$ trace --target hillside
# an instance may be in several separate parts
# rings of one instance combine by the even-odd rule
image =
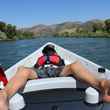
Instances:
[[[61,31],[65,29],[69,29],[76,28],[80,26],[80,22],[64,22],[64,23],[49,25],[43,25],[43,24],[32,26],[34,27],[24,28],[20,29],[25,32],[26,31],[31,32],[36,36],[48,36],[46,35],[50,36],[48,35],[54,35],[56,33]]]
[[[32,32],[34,35],[35,36],[61,36],[72,37],[87,36],[98,37],[96,36],[101,37],[99,36],[103,37],[101,36],[109,37],[110,35],[110,19],[105,20],[101,20],[95,19],[96,20],[92,20],[85,22],[66,22],[58,24],[50,25],[44,25],[42,24],[33,26],[33,27],[21,29],[24,31]]]
[[[11,40],[24,39],[28,39],[44,36],[49,36],[66,37],[106,37],[110,38],[110,19],[102,20],[101,20],[96,19],[92,20],[84,22],[72,22],[68,21],[70,22],[65,22],[57,24],[47,25],[40,24],[38,25],[34,25],[33,27],[23,28],[18,30],[15,25],[5,23],[5,22],[0,21],[0,40]]]

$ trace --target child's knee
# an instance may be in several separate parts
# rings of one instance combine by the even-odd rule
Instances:
[[[17,68],[17,71],[22,71],[26,68],[23,66],[21,66]]]
[[[22,66],[18,68],[18,70],[17,75],[19,75],[23,77],[23,76],[27,77],[30,76],[31,72],[32,74],[32,70],[28,68],[26,68]]]

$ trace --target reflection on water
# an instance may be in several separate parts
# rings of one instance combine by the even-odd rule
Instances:
[[[104,66],[105,67],[110,69],[110,58],[109,60],[110,52],[110,39],[104,38],[71,38],[61,38],[48,37],[44,38],[40,38],[28,40],[10,41],[0,41],[0,62],[4,67],[5,69],[16,63],[18,61],[23,58],[29,54],[33,52],[41,46],[48,42],[53,42],[64,47],[64,48],[69,49],[69,50],[74,52],[96,63]]]

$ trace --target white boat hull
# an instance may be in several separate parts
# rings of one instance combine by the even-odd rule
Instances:
[[[31,54],[14,65],[5,71],[6,76],[9,81],[13,76],[14,76],[16,72],[18,67],[20,66],[33,67],[37,60],[37,58],[41,56],[42,54],[42,50],[44,46],[48,44],[52,44],[55,45],[55,48],[58,54],[64,59],[66,64],[69,64],[77,60],[78,60],[92,73],[98,78],[103,78],[103,77],[107,79],[110,79],[110,72],[107,68],[106,71],[103,75],[99,73],[98,72],[98,68],[101,67],[101,66],[94,63],[80,56],[75,54],[75,53],[69,51],[53,43],[50,42],[46,44],[42,46],[42,47]],[[56,78],[47,78],[43,79],[33,80],[28,81],[22,92],[25,93],[33,92],[34,91],[47,90],[65,88],[77,88],[76,80],[74,78],[70,77],[58,77]],[[19,97],[17,100],[19,101]]]
[[[69,64],[77,60],[78,60],[92,73],[98,78],[106,77],[104,78],[109,79],[110,79],[110,72],[107,68],[105,73],[104,75],[99,73],[98,72],[98,68],[101,67],[101,66],[94,63],[80,56],[75,54],[75,53],[69,51],[53,43],[50,42],[46,44],[39,49],[34,52],[28,56],[17,63],[13,66],[6,70],[5,73],[9,81],[11,77],[13,77],[16,72],[18,67],[20,66],[33,67],[33,66],[36,62],[38,57],[41,56],[42,52],[42,48],[46,45],[48,44],[52,44],[55,45],[56,50],[59,55],[65,60],[66,64]],[[47,77],[47,79],[43,79],[44,81],[45,82],[46,80],[46,83],[43,83],[44,85],[48,85],[47,83],[50,83],[50,80],[52,84],[53,79],[52,81],[50,77],[49,80]],[[41,83],[41,79],[40,81],[35,80],[37,81],[34,81],[35,84],[36,82],[38,86],[38,81],[39,83],[40,85]],[[31,87],[28,88],[30,89],[26,89],[25,92],[28,91],[26,92],[30,91]],[[29,84],[30,87],[30,83],[27,83],[26,86],[27,88]],[[75,86],[77,85],[73,86],[73,87],[77,87]],[[32,80],[31,83],[33,83]],[[48,88],[51,89],[53,88]]]

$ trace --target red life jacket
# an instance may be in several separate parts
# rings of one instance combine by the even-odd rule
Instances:
[[[59,65],[61,61],[61,60],[60,56],[55,53],[49,56],[44,55],[39,58],[38,59],[37,64],[40,68],[40,66],[45,66],[43,65],[48,64]]]
[[[0,81],[2,81],[4,85],[5,86],[8,82],[8,81],[5,75],[3,68],[0,66]]]

